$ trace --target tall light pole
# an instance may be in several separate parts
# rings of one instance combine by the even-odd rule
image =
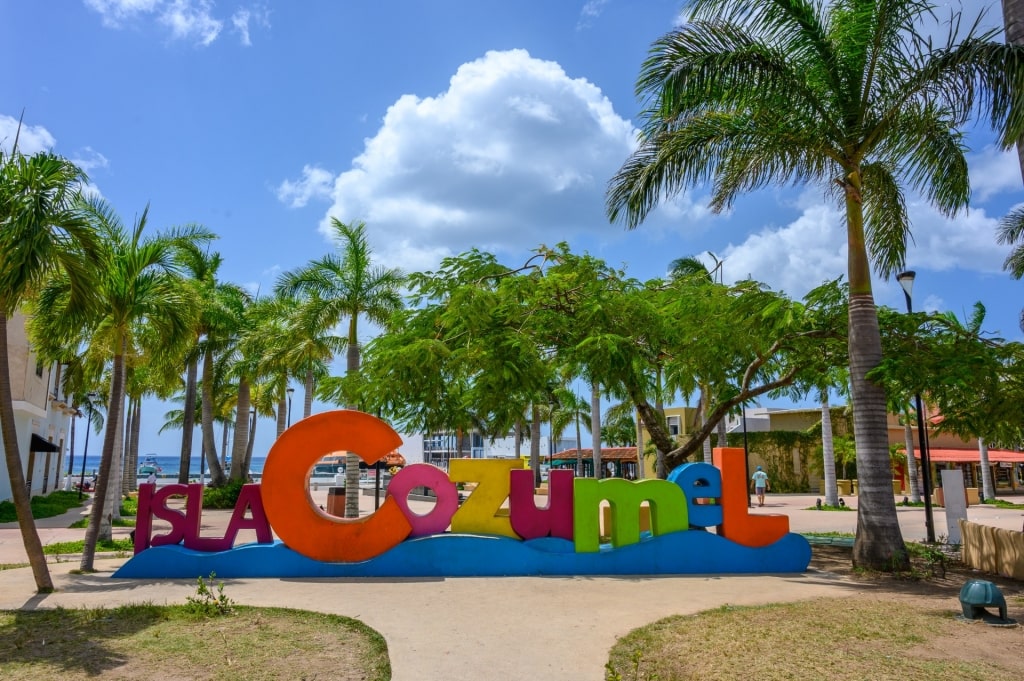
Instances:
[[[294,388],[289,388],[286,389],[288,405],[287,406],[287,420],[286,427],[290,427],[291,414],[292,400],[292,396],[294,392]]]
[[[935,543],[935,536],[931,496],[932,490],[930,464],[930,458],[923,415],[922,401],[919,393],[914,395],[919,439],[919,447],[921,451],[922,479],[924,490],[925,515],[927,542]],[[912,312],[912,289],[916,274],[914,271],[905,271],[898,274],[896,278],[904,292],[905,296],[908,314]],[[913,461],[908,461],[908,465],[913,465]]]
[[[87,422],[86,436],[82,458],[82,464],[79,491],[79,501],[83,496],[84,482],[88,449],[89,435],[91,429],[91,425],[93,409],[92,401],[98,397],[98,394],[94,392],[87,393],[88,400],[86,405],[88,410],[89,416]]]

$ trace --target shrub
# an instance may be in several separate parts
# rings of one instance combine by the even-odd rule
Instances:
[[[202,505],[204,509],[233,509],[236,503],[242,487],[244,483],[241,481],[228,481],[224,486],[215,488],[211,487],[205,488],[203,492],[203,503]]]

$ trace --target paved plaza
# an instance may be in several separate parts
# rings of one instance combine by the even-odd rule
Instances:
[[[344,615],[361,620],[386,637],[395,681],[430,679],[461,681],[536,679],[593,680],[603,678],[603,666],[616,639],[634,628],[669,615],[693,613],[727,604],[755,604],[851,594],[863,587],[827,573],[812,570],[800,575],[650,577],[562,577],[375,579],[225,579],[225,593],[239,604],[298,608]],[[67,557],[50,565],[57,593],[37,596],[29,567],[0,571],[0,609],[105,606],[127,603],[179,604],[196,591],[191,580],[113,580],[110,575],[126,558],[97,557],[98,574],[76,576],[77,557]],[[764,508],[752,508],[751,513],[784,513],[790,516],[792,532],[855,530],[856,513],[803,510],[814,505],[815,495],[770,495]],[[1022,529],[1024,511],[977,506],[967,509],[970,521],[1011,529]],[[66,526],[87,510],[79,508],[64,516],[37,521],[43,544],[82,538],[84,530],[69,530]],[[0,564],[25,562],[20,533],[15,524],[0,525]],[[920,508],[899,508],[900,523],[907,540],[924,538],[924,511]],[[203,534],[215,535],[225,528],[230,511],[203,511]],[[943,508],[935,509],[936,535],[947,534]],[[326,503],[327,490],[323,486],[311,494],[315,503]],[[363,513],[373,512],[374,499],[365,495],[361,500]],[[131,528],[114,528],[115,536],[127,535]],[[238,542],[252,541],[243,533]],[[856,496],[845,500],[855,507]]]

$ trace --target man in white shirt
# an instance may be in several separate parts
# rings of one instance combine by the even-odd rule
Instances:
[[[758,505],[762,508],[764,505],[765,495],[766,491],[770,491],[770,486],[767,474],[763,471],[761,466],[757,466],[755,472],[752,476],[751,485],[757,496],[758,500]]]

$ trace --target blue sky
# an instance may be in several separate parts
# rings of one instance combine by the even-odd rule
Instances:
[[[218,233],[224,279],[268,292],[280,272],[295,268],[331,249],[322,231],[329,217],[366,220],[379,261],[408,270],[432,268],[441,257],[476,247],[493,250],[510,263],[521,262],[531,248],[564,240],[644,279],[662,275],[672,258],[712,251],[723,260],[726,280],[751,276],[795,296],[847,270],[842,216],[817,187],[765,190],[741,199],[730,214],[709,214],[706,190],[697,188],[661,208],[636,232],[608,223],[603,214],[603,188],[632,148],[638,105],[632,86],[651,41],[673,28],[681,0],[492,0],[244,2],[228,0],[66,0],[58,3],[0,1],[0,143],[8,147],[23,109],[22,151],[51,148],[85,166],[95,187],[128,222],[150,202],[150,224],[159,228],[197,221]],[[1009,339],[1021,339],[1017,319],[1024,302],[1024,285],[1000,271],[1007,250],[994,242],[996,222],[1024,196],[1015,154],[996,151],[988,134],[971,134],[972,210],[950,221],[909,196],[914,240],[907,264],[918,272],[914,306],[965,314],[977,299],[988,307],[987,329]],[[156,435],[165,407],[148,404],[140,451],[174,455],[180,435]],[[903,297],[894,281],[876,283],[876,301],[902,309]],[[1002,19],[996,3],[969,1],[967,6],[991,5],[985,24],[996,27]],[[263,423],[256,454],[269,447],[270,421]]]

